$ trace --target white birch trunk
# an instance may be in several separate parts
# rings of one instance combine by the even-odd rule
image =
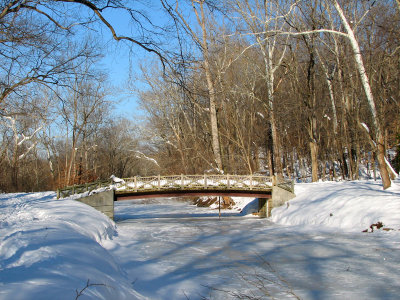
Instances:
[[[372,91],[369,82],[368,76],[365,69],[359,45],[352,29],[346,17],[337,0],[333,0],[333,4],[339,15],[342,23],[347,33],[353,52],[356,65],[367,100],[370,111],[372,115],[373,124],[375,132],[376,139],[375,140],[377,144],[376,148],[379,167],[381,173],[383,188],[386,189],[391,186],[391,182],[385,161],[385,154],[384,139],[380,125]]]
[[[216,105],[216,96],[215,90],[214,83],[212,79],[212,74],[209,59],[208,46],[207,37],[207,33],[205,25],[205,17],[204,12],[203,1],[199,1],[200,6],[201,18],[198,15],[196,10],[197,20],[201,26],[202,30],[202,46],[204,63],[205,75],[206,73],[207,86],[209,94],[210,121],[211,129],[212,143],[212,147],[216,164],[219,172],[223,172],[223,167],[220,149],[219,134],[217,118]]]

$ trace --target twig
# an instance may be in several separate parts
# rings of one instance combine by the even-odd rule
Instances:
[[[76,296],[75,300],[76,300],[81,296],[82,296],[85,290],[91,287],[96,286],[107,286],[106,284],[90,283],[90,280],[88,279],[85,287],[79,291],[78,290],[77,288],[76,291]]]

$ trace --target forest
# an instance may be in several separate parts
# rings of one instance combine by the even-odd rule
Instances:
[[[162,174],[201,174],[205,173],[262,174],[307,181],[342,179],[358,180],[361,171],[382,179],[383,188],[389,188],[400,167],[400,156],[396,154],[400,143],[400,0],[310,0],[226,0],[222,1],[194,0],[156,0],[152,1],[92,0],[3,0],[0,4],[0,192],[53,190],[59,187],[101,179]],[[125,86],[113,87],[101,62],[105,51],[100,34],[108,35],[113,42],[147,54],[139,61],[133,61],[136,75],[127,77]],[[140,118],[130,118],[117,113],[117,94],[129,94],[141,109]],[[131,35],[119,34],[121,30],[108,15],[109,10],[128,16]]]

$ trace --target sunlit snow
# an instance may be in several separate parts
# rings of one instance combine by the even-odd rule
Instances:
[[[236,198],[236,209],[222,211],[221,220],[217,209],[195,207],[188,202],[168,199],[117,202],[115,209],[116,224],[92,208],[69,199],[55,200],[55,193],[0,194],[0,299],[155,299],[231,299],[240,298],[267,299],[271,296],[282,299],[396,299],[400,293],[400,183],[396,182],[385,192],[378,181],[354,181],[350,182],[325,182],[295,185],[297,197],[284,206],[274,209],[272,219],[259,219],[251,214],[256,206],[254,199]],[[361,232],[377,222],[382,222],[383,228],[369,232]]]

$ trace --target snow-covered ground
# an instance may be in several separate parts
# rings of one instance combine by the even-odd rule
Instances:
[[[274,209],[271,220],[256,218],[250,214],[256,203],[250,199],[236,199],[237,211],[222,210],[222,219],[218,220],[218,210],[194,207],[188,203],[166,199],[159,201],[128,201],[115,204],[117,224],[88,206],[69,199],[55,200],[55,193],[0,194],[0,299],[205,299],[230,299],[240,296],[287,299],[299,297],[303,299],[396,299],[400,293],[400,182],[396,182],[389,190],[383,191],[379,184],[372,181],[296,184],[296,197],[285,206]],[[377,222],[383,222],[383,228],[366,233],[361,232]]]
[[[57,200],[54,191],[45,193],[15,194],[0,194],[0,299],[8,300],[27,299],[75,299],[81,291],[84,295],[77,299],[138,299],[142,298],[133,288],[122,270],[113,257],[101,244],[116,235],[116,225],[104,215],[88,206],[72,200]]]
[[[359,232],[369,228],[369,226],[378,222],[382,222],[385,228],[400,230],[400,181],[393,182],[390,188],[386,190],[382,190],[382,186],[380,182],[370,181],[321,182],[317,183],[305,183],[295,185],[295,190],[296,198],[290,201],[288,205],[277,208],[273,210],[272,221],[280,224],[289,225],[294,225],[304,227],[331,229],[337,231],[350,231]]]

